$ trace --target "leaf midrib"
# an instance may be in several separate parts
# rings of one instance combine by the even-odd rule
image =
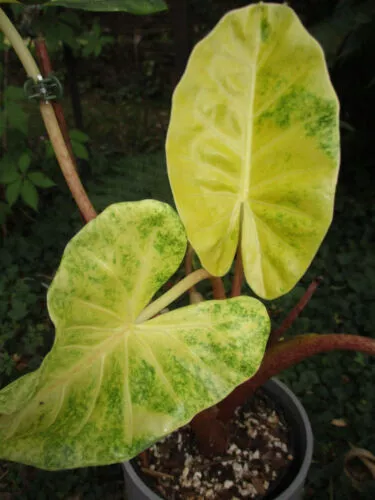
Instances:
[[[253,60],[252,69],[253,77],[250,85],[249,94],[249,106],[247,116],[247,122],[245,142],[245,149],[242,164],[241,188],[240,199],[241,203],[246,203],[248,197],[250,186],[250,178],[252,154],[253,131],[254,123],[253,116],[254,112],[255,94],[256,87],[257,67],[257,62],[260,49],[260,19],[259,19],[257,31],[256,42],[255,41],[256,48]]]

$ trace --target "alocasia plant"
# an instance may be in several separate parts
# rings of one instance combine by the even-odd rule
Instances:
[[[259,4],[228,13],[213,32],[195,48],[185,74],[176,91],[167,143],[168,170],[180,218],[168,205],[150,200],[112,205],[97,217],[73,169],[51,108],[42,103],[41,110],[64,173],[87,224],[69,243],[48,294],[48,309],[57,331],[54,346],[38,370],[21,378],[0,392],[0,456],[49,469],[113,463],[131,458],[159,438],[191,420],[194,415],[222,400],[244,381],[263,381],[268,374],[312,353],[337,347],[375,353],[374,341],[350,335],[309,336],[279,343],[264,355],[271,325],[265,307],[258,299],[243,296],[200,303],[158,315],[172,301],[203,278],[225,275],[240,252],[248,283],[258,295],[269,300],[289,291],[303,274],[319,246],[331,221],[339,158],[338,102],[330,83],[321,48],[305,30],[292,10],[284,4]],[[178,268],[185,254],[187,236],[205,268],[193,272],[149,305],[151,298]],[[31,77],[38,78],[37,68],[2,13],[0,25],[12,41]],[[241,260],[237,258],[235,282],[240,284]]]

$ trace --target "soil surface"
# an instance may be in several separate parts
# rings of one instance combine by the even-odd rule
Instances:
[[[245,406],[237,411],[234,419],[229,425],[230,437],[229,444],[225,455],[212,458],[206,458],[200,454],[190,425],[176,431],[151,447],[148,452],[136,460],[137,471],[148,486],[160,496],[168,500],[186,500],[209,499],[232,500],[246,498],[269,498],[288,470],[294,459],[287,424],[282,414],[264,392],[259,390]]]

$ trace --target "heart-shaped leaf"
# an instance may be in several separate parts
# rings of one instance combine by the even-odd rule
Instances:
[[[185,253],[186,239],[183,227],[176,213],[166,204],[149,200],[141,202],[116,204],[110,207],[80,231],[67,246],[61,264],[48,293],[49,312],[56,327],[56,338],[53,348],[37,371],[20,378],[0,392],[0,457],[48,469],[57,469],[114,463],[131,458],[159,438],[186,423],[198,412],[216,403],[257,370],[262,359],[269,332],[269,319],[264,306],[256,299],[244,297],[222,301],[205,302],[173,311],[142,323],[137,319],[156,291],[177,269]]]
[[[191,242],[206,269],[214,275],[223,275],[229,271],[240,239],[246,280],[258,295],[271,299],[288,292],[306,270],[317,250],[331,222],[339,159],[339,135],[338,102],[330,81],[321,48],[304,28],[293,11],[285,5],[262,3],[228,13],[214,30],[194,49],[186,71],[174,94],[172,113],[167,142],[168,172],[177,207]]]

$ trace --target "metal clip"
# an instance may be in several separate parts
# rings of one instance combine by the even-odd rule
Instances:
[[[36,100],[42,102],[61,99],[63,93],[63,89],[61,84],[57,77],[53,75],[46,78],[39,77],[36,83],[31,77],[26,81],[24,85],[24,91],[27,99],[32,100]]]

